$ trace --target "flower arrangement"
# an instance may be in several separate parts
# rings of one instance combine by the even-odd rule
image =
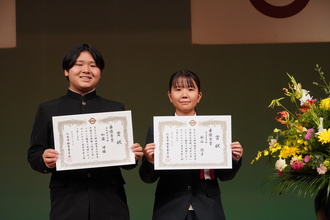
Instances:
[[[311,96],[309,91],[303,89],[301,84],[296,82],[295,78],[291,75],[287,74],[290,80],[288,87],[283,89],[285,96],[290,97],[290,101],[295,105],[292,112],[282,104],[285,97],[278,98],[271,101],[269,108],[280,107],[282,108],[275,119],[281,124],[282,128],[275,128],[272,133],[268,138],[269,147],[264,150],[258,152],[256,158],[252,160],[251,164],[263,157],[268,157],[270,163],[274,163],[274,167],[278,171],[267,180],[272,180],[276,183],[272,193],[279,194],[297,190],[299,195],[305,195],[315,196],[321,189],[326,191],[326,198],[328,198],[330,190],[330,122],[329,118],[330,108],[330,85],[326,80],[320,66],[317,64],[315,70],[319,73],[322,84],[312,83],[320,87],[325,92],[326,98],[315,99]]]

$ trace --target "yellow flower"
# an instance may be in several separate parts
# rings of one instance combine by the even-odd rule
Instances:
[[[271,154],[273,154],[277,151],[281,149],[281,145],[279,143],[275,143],[273,146],[269,146],[269,150]]]
[[[319,141],[323,144],[325,143],[329,143],[330,141],[330,129],[326,129],[324,130],[320,133],[319,133],[318,137]]]
[[[251,161],[251,165],[252,164],[256,161],[259,160],[262,155],[262,152],[260,151],[259,150],[255,159]]]
[[[300,125],[296,125],[297,132],[303,133],[302,132],[304,131],[304,127]]]
[[[277,133],[281,131],[280,129],[276,128],[272,131],[275,133]]]
[[[330,107],[330,98],[324,98],[326,99],[322,99],[320,103],[320,108],[326,110],[328,110]]]
[[[297,147],[292,147],[284,146],[280,152],[279,157],[282,158],[288,158],[289,156],[293,156],[301,152],[299,150]]]
[[[299,144],[303,144],[304,142],[304,140],[298,139],[297,142]]]
[[[328,160],[326,160],[322,163],[327,167],[329,167],[329,163],[330,163]]]
[[[309,144],[308,146],[308,142],[307,145],[305,142],[305,147],[304,145],[303,150],[307,151],[312,149],[312,148]]]
[[[297,159],[301,161],[303,161],[302,155],[300,155],[296,156]]]

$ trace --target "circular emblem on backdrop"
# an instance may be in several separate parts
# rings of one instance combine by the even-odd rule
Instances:
[[[90,118],[89,121],[90,124],[95,124],[96,123],[96,119],[94,118]]]
[[[191,126],[195,126],[197,123],[195,120],[191,120],[189,123]]]
[[[264,0],[250,0],[251,3],[258,11],[267,16],[275,18],[285,18],[293,16],[297,14],[304,9],[307,4],[308,4],[309,0],[295,0],[289,4],[288,4],[284,6],[275,6],[269,3]]]

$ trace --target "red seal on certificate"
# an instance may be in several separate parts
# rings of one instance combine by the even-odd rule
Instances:
[[[71,156],[70,156],[68,157],[67,157],[66,161],[69,163],[73,162],[73,160]]]

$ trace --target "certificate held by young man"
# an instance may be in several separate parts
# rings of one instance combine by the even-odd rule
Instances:
[[[111,112],[84,114],[57,116],[52,117],[55,147],[55,148],[59,153],[59,157],[56,164],[56,170],[67,170],[89,168],[135,164],[135,159],[134,154],[129,147],[133,145],[133,137],[131,111],[118,111],[116,112]]]

